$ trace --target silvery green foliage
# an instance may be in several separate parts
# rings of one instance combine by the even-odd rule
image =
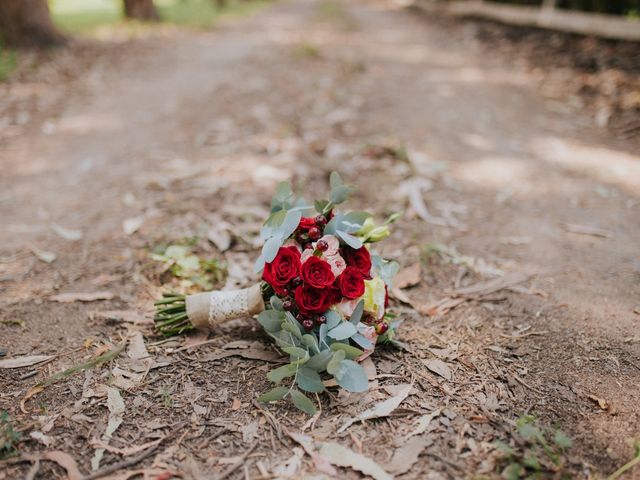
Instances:
[[[319,328],[318,333],[312,332],[306,333],[291,314],[282,310],[281,303],[272,298],[270,303],[273,309],[266,310],[259,315],[258,321],[280,349],[289,356],[289,363],[270,371],[266,378],[278,385],[260,397],[260,400],[266,402],[289,398],[297,408],[311,415],[316,411],[314,403],[302,392],[319,393],[325,390],[321,375],[332,376],[340,387],[352,392],[367,391],[368,380],[364,369],[355,361],[364,351],[351,345],[348,341],[358,334],[358,328],[363,312],[364,302],[360,300],[349,321],[342,319],[333,309],[326,312],[327,321]]]

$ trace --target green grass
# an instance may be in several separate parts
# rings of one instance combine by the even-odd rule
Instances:
[[[53,19],[56,25],[62,30],[71,34],[90,34],[104,27],[115,27],[126,23],[122,14],[122,0],[50,0],[50,6]],[[213,0],[155,0],[155,4],[163,22],[198,28],[210,27],[222,16],[247,14],[268,3],[266,0],[228,0],[228,5],[221,9],[217,8]]]
[[[7,49],[0,43],[0,83],[6,80],[11,72],[15,69],[16,65],[16,55],[14,51]]]

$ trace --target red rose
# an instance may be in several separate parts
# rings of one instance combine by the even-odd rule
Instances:
[[[364,278],[362,272],[356,268],[351,266],[347,266],[338,279],[339,286],[342,293],[347,299],[355,299],[363,295],[365,290]]]
[[[342,293],[339,287],[334,286],[334,287],[327,289],[328,302],[330,306],[340,303],[342,300]]]
[[[273,287],[278,295],[285,294],[285,286],[296,277],[299,275],[301,264],[300,259],[301,255],[298,249],[293,245],[288,247],[281,247],[273,261],[265,264],[263,275],[263,280]]]
[[[335,277],[331,270],[331,266],[325,261],[315,256],[310,256],[302,265],[300,274],[304,282],[305,282],[311,286],[318,288],[323,288],[331,286],[335,282]]]
[[[314,217],[302,217],[299,224],[298,229],[305,232],[309,230],[310,228],[315,227],[316,227],[316,221]]]
[[[347,265],[355,268],[360,271],[365,278],[370,278],[370,273],[372,265],[369,250],[363,246],[358,249],[354,249],[346,245],[343,250],[343,257]]]
[[[330,304],[331,296],[328,289],[320,289],[304,285],[296,288],[294,296],[296,303],[300,311],[305,314],[318,313],[323,313],[332,305]]]

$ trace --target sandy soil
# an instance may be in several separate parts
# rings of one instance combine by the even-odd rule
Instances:
[[[149,325],[103,321],[91,312],[120,310],[149,317],[149,302],[161,291],[160,278],[146,253],[157,245],[197,235],[199,253],[227,260],[231,282],[248,285],[253,281],[242,273],[257,256],[252,242],[276,182],[290,178],[311,197],[324,191],[328,172],[337,169],[360,190],[350,204],[383,214],[405,211],[383,252],[406,266],[422,263],[420,283],[405,291],[414,307],[394,302],[405,322],[400,333],[412,351],[386,350],[376,357],[379,388],[363,396],[330,395],[323,399],[323,412],[310,435],[360,451],[394,472],[393,459],[420,414],[443,409],[426,433],[415,464],[399,478],[467,478],[499,475],[501,468],[492,440],[515,441],[513,421],[525,412],[536,415],[541,425],[560,428],[575,440],[564,465],[573,478],[599,478],[632,458],[631,440],[640,436],[640,257],[640,144],[636,138],[615,138],[572,103],[546,97],[530,71],[472,38],[466,26],[443,23],[375,1],[326,3],[303,0],[281,4],[207,32],[179,31],[114,47],[72,46],[84,61],[67,75],[59,73],[74,59],[60,52],[31,76],[3,86],[3,131],[0,137],[0,289],[0,346],[7,356],[57,354],[50,364],[24,369],[0,369],[0,409],[9,411],[15,428],[21,431],[20,453],[65,450],[86,473],[108,418],[103,386],[112,384],[113,368],[121,359],[46,387],[20,409],[20,401],[32,386],[58,371],[92,357],[103,345],[120,343],[131,332],[142,331],[154,362],[167,365],[150,370],[140,384],[121,390],[127,410],[110,444],[121,448],[163,438],[158,450],[135,466],[183,473],[187,479],[224,471],[251,447],[253,452],[229,478],[260,478],[261,467],[275,477],[287,466],[296,478],[315,469],[308,457],[294,461],[295,445],[280,429],[300,430],[307,418],[285,405],[258,408],[253,400],[267,388],[265,363],[236,357],[214,358],[229,342],[256,341],[266,349],[270,346],[251,320],[236,322],[217,332],[212,344],[173,354],[171,350],[195,339],[159,344]],[[526,282],[465,303],[442,315],[426,316],[427,306],[444,298],[450,289],[520,273],[533,276]],[[414,391],[392,418],[352,426],[346,434],[334,433],[344,419],[394,392],[389,386],[414,381]],[[233,225],[233,248],[223,253],[206,241],[206,232],[223,219]],[[49,298],[57,293],[107,291],[114,299],[83,303],[57,303]],[[28,463],[0,463],[0,479],[26,475]],[[451,368],[449,379],[431,372],[424,364],[437,357]],[[64,471],[47,461],[36,478],[54,478]],[[55,232],[56,225],[83,232],[80,240],[71,240]],[[43,262],[33,251],[56,253],[54,263]],[[49,445],[29,437],[32,431],[46,431]],[[102,466],[118,461],[119,453],[106,452]],[[140,227],[129,235],[122,230],[125,221]],[[340,478],[358,478],[352,470],[344,469]],[[416,189],[423,201],[409,200]]]

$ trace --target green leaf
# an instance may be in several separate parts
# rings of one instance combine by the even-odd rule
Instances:
[[[277,185],[275,194],[271,202],[272,211],[276,211],[276,209],[286,209],[290,205],[293,200],[294,195],[290,183],[287,181],[283,181]]]
[[[302,214],[301,210],[289,210],[286,215],[284,220],[282,224],[277,231],[280,236],[285,239],[287,238],[295,231],[299,224]]]
[[[332,171],[330,175],[330,187],[333,188],[343,185],[344,183],[341,177],[338,172],[334,171]]]
[[[318,342],[315,336],[310,334],[306,334],[302,336],[302,340],[303,344],[309,348],[313,353],[318,353],[320,350],[318,344]]]
[[[570,448],[573,444],[572,439],[562,432],[563,431],[558,430],[557,432],[556,430],[554,437],[554,441],[557,446],[562,449]]]
[[[352,342],[353,341],[365,349],[371,349],[375,346],[374,345],[370,340],[363,335],[359,333],[355,333],[351,338]],[[391,327],[387,332],[391,331]],[[378,337],[379,340],[382,337]]]
[[[524,457],[522,463],[524,466],[530,469],[537,470],[541,470],[541,466],[539,461],[535,454],[528,454],[530,455]]]
[[[296,338],[300,340],[302,336],[297,326],[293,325],[289,322],[286,321],[281,324],[282,329],[290,333]]]
[[[355,326],[357,326],[362,316],[364,309],[364,300],[360,300],[354,309],[349,320],[349,322]]]
[[[330,361],[333,355],[333,351],[329,350],[323,350],[310,358],[310,360],[305,364],[305,368],[311,368],[317,372],[321,372],[325,370],[329,361]]]
[[[314,370],[310,368],[306,367],[301,367],[297,374],[296,380],[299,387],[303,390],[310,392],[320,392],[324,391],[324,386],[319,374]]]
[[[272,262],[275,258],[286,237],[285,238],[278,236],[273,236],[264,243],[261,255],[264,259],[264,263],[268,263]]]
[[[328,336],[336,340],[343,340],[349,338],[357,332],[356,327],[351,323],[347,322],[343,322],[336,327],[328,332]]]
[[[396,212],[391,215],[388,218],[385,222],[384,225],[388,225],[393,223],[401,217],[403,215],[399,212]]]
[[[279,400],[285,397],[289,391],[289,387],[280,386],[276,387],[260,396],[258,401],[265,403],[274,401]]]
[[[267,332],[272,333],[277,332],[281,330],[281,324],[284,319],[284,313],[274,310],[265,310],[258,315],[258,321]]]
[[[521,465],[517,463],[511,463],[504,469],[501,476],[506,480],[520,480],[523,473],[523,469]]]
[[[326,369],[329,374],[333,375],[340,370],[340,363],[346,358],[346,354],[343,350],[339,350],[334,352],[332,358],[328,363]]]
[[[351,360],[342,360],[340,363],[340,368],[343,373],[341,377],[335,377],[338,385],[351,392],[365,392],[368,388],[368,379],[366,373],[361,365]]]
[[[494,447],[501,452],[506,455],[510,456],[515,454],[516,450],[504,442],[500,440],[497,440],[493,442]]]
[[[299,347],[288,347],[283,349],[284,352],[290,355],[291,362],[298,362],[303,359],[308,358],[309,355],[307,350]]]
[[[331,190],[329,199],[331,203],[338,205],[346,201],[351,191],[351,188],[345,185],[339,185]]]
[[[352,360],[358,357],[364,353],[364,351],[357,348],[349,344],[336,342],[336,343],[331,344],[330,349],[335,352],[341,350],[345,352],[346,358]]]
[[[283,312],[283,301],[278,297],[276,295],[272,295],[270,299],[270,303],[272,308],[277,311],[279,312]]]
[[[317,411],[315,406],[308,397],[296,389],[291,389],[290,396],[295,406],[302,411],[310,415],[312,415]]]
[[[341,239],[348,245],[354,249],[358,249],[362,247],[362,242],[356,237],[348,233],[341,230],[337,230],[336,235]]]
[[[326,321],[325,325],[327,325],[327,328],[330,330],[334,328],[340,323],[342,319],[339,314],[335,311],[334,310],[330,310],[325,313]]]
[[[343,226],[345,224],[352,225],[354,229],[352,233],[360,229],[363,225],[367,218],[373,217],[372,215],[365,211],[352,211],[345,214],[342,222]]]
[[[322,199],[324,200],[317,200],[314,202],[314,206],[317,212],[322,214],[323,212],[324,214],[324,210],[329,203],[329,202],[330,201]]]
[[[274,383],[278,383],[283,380],[283,379],[294,375],[297,369],[297,366],[292,364],[286,364],[271,371],[267,374],[267,378]]]

